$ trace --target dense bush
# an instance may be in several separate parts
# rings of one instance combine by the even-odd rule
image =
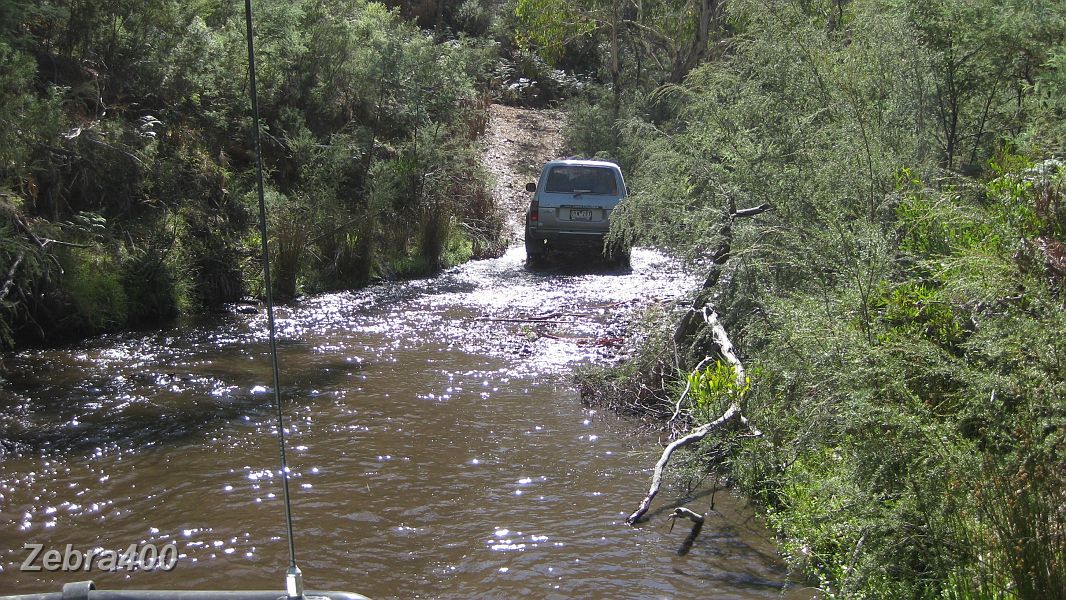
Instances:
[[[244,15],[237,4],[217,2],[41,2],[29,4],[0,1],[0,201],[5,239],[0,246],[0,338],[4,345],[53,337],[59,329],[88,333],[172,319],[182,310],[214,309],[262,289],[254,201],[254,153],[251,145]],[[378,3],[355,0],[280,2],[256,2],[257,47],[264,158],[271,197],[271,232],[278,296],[360,285],[396,271],[395,264],[417,256],[425,274],[450,261],[497,250],[502,227],[472,144],[484,130],[487,86],[496,55],[493,44],[428,35]],[[443,14],[445,28],[484,32],[491,26],[492,11],[473,0]],[[87,237],[69,224],[78,214],[98,214],[102,227]],[[48,268],[71,265],[62,278]],[[95,271],[121,275],[93,280]],[[54,319],[69,306],[64,322]]]
[[[762,503],[789,556],[829,597],[928,598],[1061,598],[1066,591],[1066,512],[1066,396],[1063,197],[1066,175],[1050,156],[1062,156],[1061,103],[1048,90],[1061,89],[1066,10],[1056,3],[967,3],[868,0],[845,3],[730,2],[716,44],[725,50],[674,84],[635,80],[615,123],[621,139],[595,138],[587,123],[612,117],[608,102],[576,112],[569,137],[588,154],[603,150],[630,163],[631,196],[620,210],[613,234],[677,251],[698,267],[717,273],[698,299],[712,300],[751,374],[750,389],[733,395],[764,436],[724,436],[718,440],[728,452],[704,455],[724,462],[733,480]],[[688,382],[693,389],[686,411],[696,424],[718,415],[723,393],[715,372],[703,372]],[[657,382],[659,373],[688,372],[701,357],[676,347],[643,371],[647,382]],[[762,205],[771,209],[752,218],[733,218],[733,212]],[[663,395],[667,414],[676,396]]]

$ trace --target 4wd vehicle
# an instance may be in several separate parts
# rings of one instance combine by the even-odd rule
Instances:
[[[594,250],[602,253],[611,264],[628,264],[630,249],[619,244],[604,248],[604,241],[609,228],[609,218],[612,211],[627,193],[620,168],[614,162],[568,159],[551,161],[545,164],[538,183],[529,183],[526,189],[534,194],[526,215],[525,226],[525,245],[528,262],[534,263],[543,258],[549,250]]]

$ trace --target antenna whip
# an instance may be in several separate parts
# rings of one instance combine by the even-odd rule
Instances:
[[[265,294],[266,298],[273,381],[273,390],[275,403],[282,479],[284,508],[288,541],[289,565],[286,575],[286,591],[289,599],[303,598],[302,574],[296,561],[291,504],[289,490],[289,469],[287,465],[284,423],[280,390],[278,360],[270,268],[268,238],[264,190],[260,134],[260,126],[253,41],[252,9],[251,0],[245,0],[245,7],[250,87],[250,93],[256,160],[256,177],[264,277]]]

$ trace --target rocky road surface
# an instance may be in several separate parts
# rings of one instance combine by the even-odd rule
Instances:
[[[521,238],[524,213],[529,200],[529,193],[525,191],[525,184],[536,179],[545,162],[562,156],[563,137],[560,131],[565,117],[562,111],[546,109],[527,109],[493,104],[490,108],[490,121],[485,137],[485,163],[493,175],[495,182],[494,194],[498,204],[508,215],[508,229],[513,240]]]

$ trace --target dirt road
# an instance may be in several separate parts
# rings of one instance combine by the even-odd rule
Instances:
[[[540,110],[519,108],[493,104],[490,108],[490,119],[485,138],[485,163],[495,178],[494,195],[498,204],[508,215],[508,230],[511,235],[511,241],[521,238],[524,212],[529,201],[529,194],[525,190],[525,184],[536,179],[542,165],[549,160],[561,157],[563,142],[561,131],[564,116],[561,111],[544,109]]]

